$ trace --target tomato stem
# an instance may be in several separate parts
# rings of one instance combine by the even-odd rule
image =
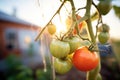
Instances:
[[[99,15],[100,20],[101,18],[101,23],[103,23],[102,18],[102,17],[101,13],[98,12],[100,12],[96,4],[92,1],[93,7],[94,5],[97,10]]]
[[[74,28],[75,24],[75,22],[73,22],[70,28],[61,38],[61,40],[64,40],[65,38],[70,36]]]
[[[67,32],[67,33],[66,33],[62,36],[61,40],[63,40],[66,36],[68,34],[68,36],[71,35],[72,32],[76,24],[75,19],[76,18],[75,15],[75,8],[73,0],[70,0],[70,1],[72,8],[72,18],[73,22],[71,26],[70,27],[70,28]]]
[[[83,8],[79,8],[75,11],[77,12],[82,9],[86,9],[86,7],[81,7]]]
[[[101,22],[103,25],[102,16],[100,12],[99,14],[99,10],[96,4],[92,1],[92,3],[97,10],[99,17],[96,27],[96,31],[95,40],[97,38],[98,26]]]
[[[56,78],[54,65],[54,57],[52,56],[51,62],[52,74],[52,80],[55,80]]]
[[[72,18],[74,25],[71,26],[70,29],[71,30],[75,29],[73,28],[75,27],[77,31],[78,36],[83,40],[88,40],[89,42],[91,41],[87,38],[83,38],[80,34],[80,32],[77,26],[78,26],[79,23],[88,19],[88,18],[89,17],[85,16],[81,18],[77,21],[76,13],[74,4],[73,0],[70,0],[70,1],[72,8]],[[87,7],[82,7],[84,8],[79,8],[77,11],[81,9],[85,9]]]
[[[91,22],[90,9],[91,11],[92,0],[87,0],[86,9],[86,11],[85,16],[89,16],[88,17],[87,21],[86,19],[88,31],[90,38],[90,40],[94,43],[92,44],[96,44],[95,47],[95,49],[98,49],[98,46],[97,46],[95,37],[93,31]],[[89,80],[97,80],[97,76],[98,76],[100,69],[100,65],[101,67],[100,62],[100,57],[99,60],[99,64],[94,70],[87,72],[87,75],[86,79]],[[99,56],[99,53],[98,54]]]

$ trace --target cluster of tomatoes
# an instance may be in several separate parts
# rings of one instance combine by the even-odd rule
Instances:
[[[53,56],[55,57],[54,62],[54,67],[56,72],[62,74],[64,74],[68,72],[72,68],[73,64],[78,70],[83,71],[89,71],[93,69],[97,66],[99,62],[99,58],[96,52],[93,52],[88,49],[89,48],[85,46],[81,47],[80,46],[80,39],[76,36],[72,36],[72,37],[64,39],[63,41],[55,39],[52,40],[50,44],[50,51],[52,55]]]
[[[110,36],[109,33],[110,28],[109,27],[107,24],[103,24],[99,27],[98,32],[99,32],[98,35],[98,39],[101,44],[104,44],[108,42]],[[98,10],[101,15],[104,15],[108,14],[112,7],[111,0],[100,0],[99,4],[97,6]]]
[[[81,39],[76,35],[74,34],[78,34],[76,33],[76,29],[74,29],[72,33],[74,35],[70,36],[66,37],[65,38],[61,40],[62,39],[52,39],[51,43],[50,44],[50,52],[54,58],[54,67],[56,72],[60,74],[64,74],[70,71],[73,66],[77,69],[81,71],[89,71],[97,67],[97,66],[99,62],[99,57],[97,53],[93,51],[90,51],[88,47],[86,45],[82,46],[81,43]],[[83,22],[81,22],[78,27],[80,29],[82,28],[83,24]],[[51,35],[51,32],[49,31],[53,31],[48,29],[48,31]],[[52,25],[48,26],[48,28],[52,27],[50,26]],[[78,19],[81,17],[77,16]],[[56,27],[52,24],[54,28]],[[68,29],[70,27],[69,25]]]

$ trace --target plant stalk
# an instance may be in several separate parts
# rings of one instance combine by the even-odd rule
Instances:
[[[92,0],[87,0],[86,9],[85,17],[86,15],[88,18],[86,21],[89,35],[91,42],[93,42],[94,45],[95,43],[95,49],[98,50],[98,46],[97,46],[95,37],[93,31],[92,26],[90,13],[92,2]],[[88,72],[87,71],[87,75],[86,80],[97,80],[98,75],[100,70],[101,65],[100,64],[100,57],[99,60],[99,64],[95,69]],[[99,51],[98,54],[99,56]],[[101,78],[101,80],[102,80],[102,79]]]

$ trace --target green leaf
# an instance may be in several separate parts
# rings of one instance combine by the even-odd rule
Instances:
[[[59,1],[62,2],[62,0]]]
[[[114,4],[113,8],[115,12],[115,14],[120,20],[120,7],[115,5]]]
[[[97,11],[91,15],[91,20],[93,21],[99,18],[99,15]]]

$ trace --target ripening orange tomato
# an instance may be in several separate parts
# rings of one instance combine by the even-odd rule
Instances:
[[[71,26],[73,21],[71,16],[68,16],[67,20],[66,18],[66,24],[68,30]],[[81,21],[78,25],[79,30],[83,29],[81,28],[87,25],[86,24],[84,20],[82,23]],[[81,15],[80,17],[77,13],[76,16],[76,17],[78,21],[81,17]],[[75,28],[72,33],[75,34],[77,34],[77,30]]]

